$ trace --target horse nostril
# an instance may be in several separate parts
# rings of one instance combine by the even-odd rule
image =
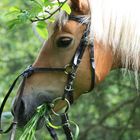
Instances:
[[[13,105],[12,112],[12,113],[14,116],[19,115],[17,116],[18,118],[20,114],[21,115],[23,115],[25,112],[25,103],[23,99],[21,99],[21,101],[19,105],[18,106],[17,101],[16,99]],[[18,107],[18,111],[17,113],[17,109]]]
[[[19,116],[21,114],[25,114],[25,103],[22,99],[19,107]]]

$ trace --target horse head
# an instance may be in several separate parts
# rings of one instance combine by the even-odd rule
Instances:
[[[53,27],[53,32],[49,38],[44,44],[34,63],[32,65],[33,68],[51,68],[49,69],[58,68],[68,68],[74,56],[81,41],[81,39],[85,30],[90,30],[90,26],[88,27],[86,26],[90,24],[90,10],[90,6],[87,0],[72,0],[68,3],[70,3],[72,11],[71,15],[78,17],[83,17],[84,20],[82,22],[78,22],[72,19],[67,15],[64,12],[62,17],[56,21]],[[18,120],[19,124],[24,125],[31,117],[35,111],[36,107],[46,102],[50,102],[58,97],[62,97],[64,93],[64,90],[68,80],[68,76],[65,71],[51,71],[46,72],[36,72],[34,73],[26,79],[25,85],[19,108],[20,114],[19,112]],[[101,41],[96,39],[96,33],[94,38],[90,38],[90,33],[87,37],[87,43],[80,63],[77,68],[75,77],[73,85],[74,91],[73,90],[74,101],[81,95],[85,93],[90,90],[92,83],[92,74],[90,56],[90,47],[88,46],[91,42],[94,46],[94,51],[95,75],[94,79],[96,84],[100,83],[104,79],[111,69],[117,68],[121,66],[120,57],[116,57],[116,52],[114,55],[110,45],[106,45]],[[66,104],[62,101],[56,105],[55,110],[58,110]],[[13,105],[16,105],[16,99]],[[14,106],[13,109],[14,111]]]

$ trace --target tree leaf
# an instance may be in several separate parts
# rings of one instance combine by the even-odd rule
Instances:
[[[51,8],[56,4],[54,3],[53,3],[47,0],[44,0],[44,5],[48,7],[49,5]]]
[[[6,13],[6,16],[17,16],[21,11],[19,8],[15,7],[11,7],[9,11],[9,12]]]
[[[24,23],[29,19],[29,12],[25,10],[24,11],[20,13],[20,14],[16,17]]]
[[[71,11],[71,8],[70,7],[66,2],[62,7],[61,9],[65,11],[66,13],[70,15]]]
[[[43,39],[47,39],[48,37],[48,31],[46,27],[47,27],[47,24],[43,21],[41,21],[37,23],[36,29],[38,33]]]
[[[8,29],[12,29],[17,25],[21,24],[22,23],[21,20],[17,19],[13,19],[7,22]]]
[[[42,6],[37,3],[33,1],[31,5],[31,7],[32,8],[28,9],[29,14],[33,17],[37,16],[40,12],[43,12],[43,7],[40,7]]]
[[[37,27],[42,28],[42,29],[46,28],[47,25],[45,21],[40,21],[37,23]]]
[[[11,7],[10,10],[10,12],[17,11],[15,12],[20,12],[20,9],[19,8],[14,6],[15,7]]]
[[[48,22],[54,23],[55,22],[55,18],[54,17],[50,17],[48,20],[50,21]]]

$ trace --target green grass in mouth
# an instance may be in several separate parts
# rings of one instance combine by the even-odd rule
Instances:
[[[19,140],[36,140],[35,135],[37,124],[40,118],[45,116],[46,112],[49,111],[48,106],[45,104],[42,105],[38,107],[37,106],[36,113],[34,115],[26,125],[24,126],[23,131],[23,132],[20,137]]]

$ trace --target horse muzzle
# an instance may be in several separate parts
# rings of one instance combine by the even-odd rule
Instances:
[[[38,106],[39,106],[45,103],[50,104],[53,99],[50,95],[49,97],[47,93],[40,93],[36,94],[36,95],[32,93],[33,94],[27,95],[22,96],[19,106],[17,103],[17,99],[19,98],[16,97],[13,104],[12,108],[12,112],[13,116],[17,118],[18,126],[21,127],[25,126],[27,123],[32,117],[35,113]],[[18,108],[18,112],[16,111],[17,105],[19,109]]]

